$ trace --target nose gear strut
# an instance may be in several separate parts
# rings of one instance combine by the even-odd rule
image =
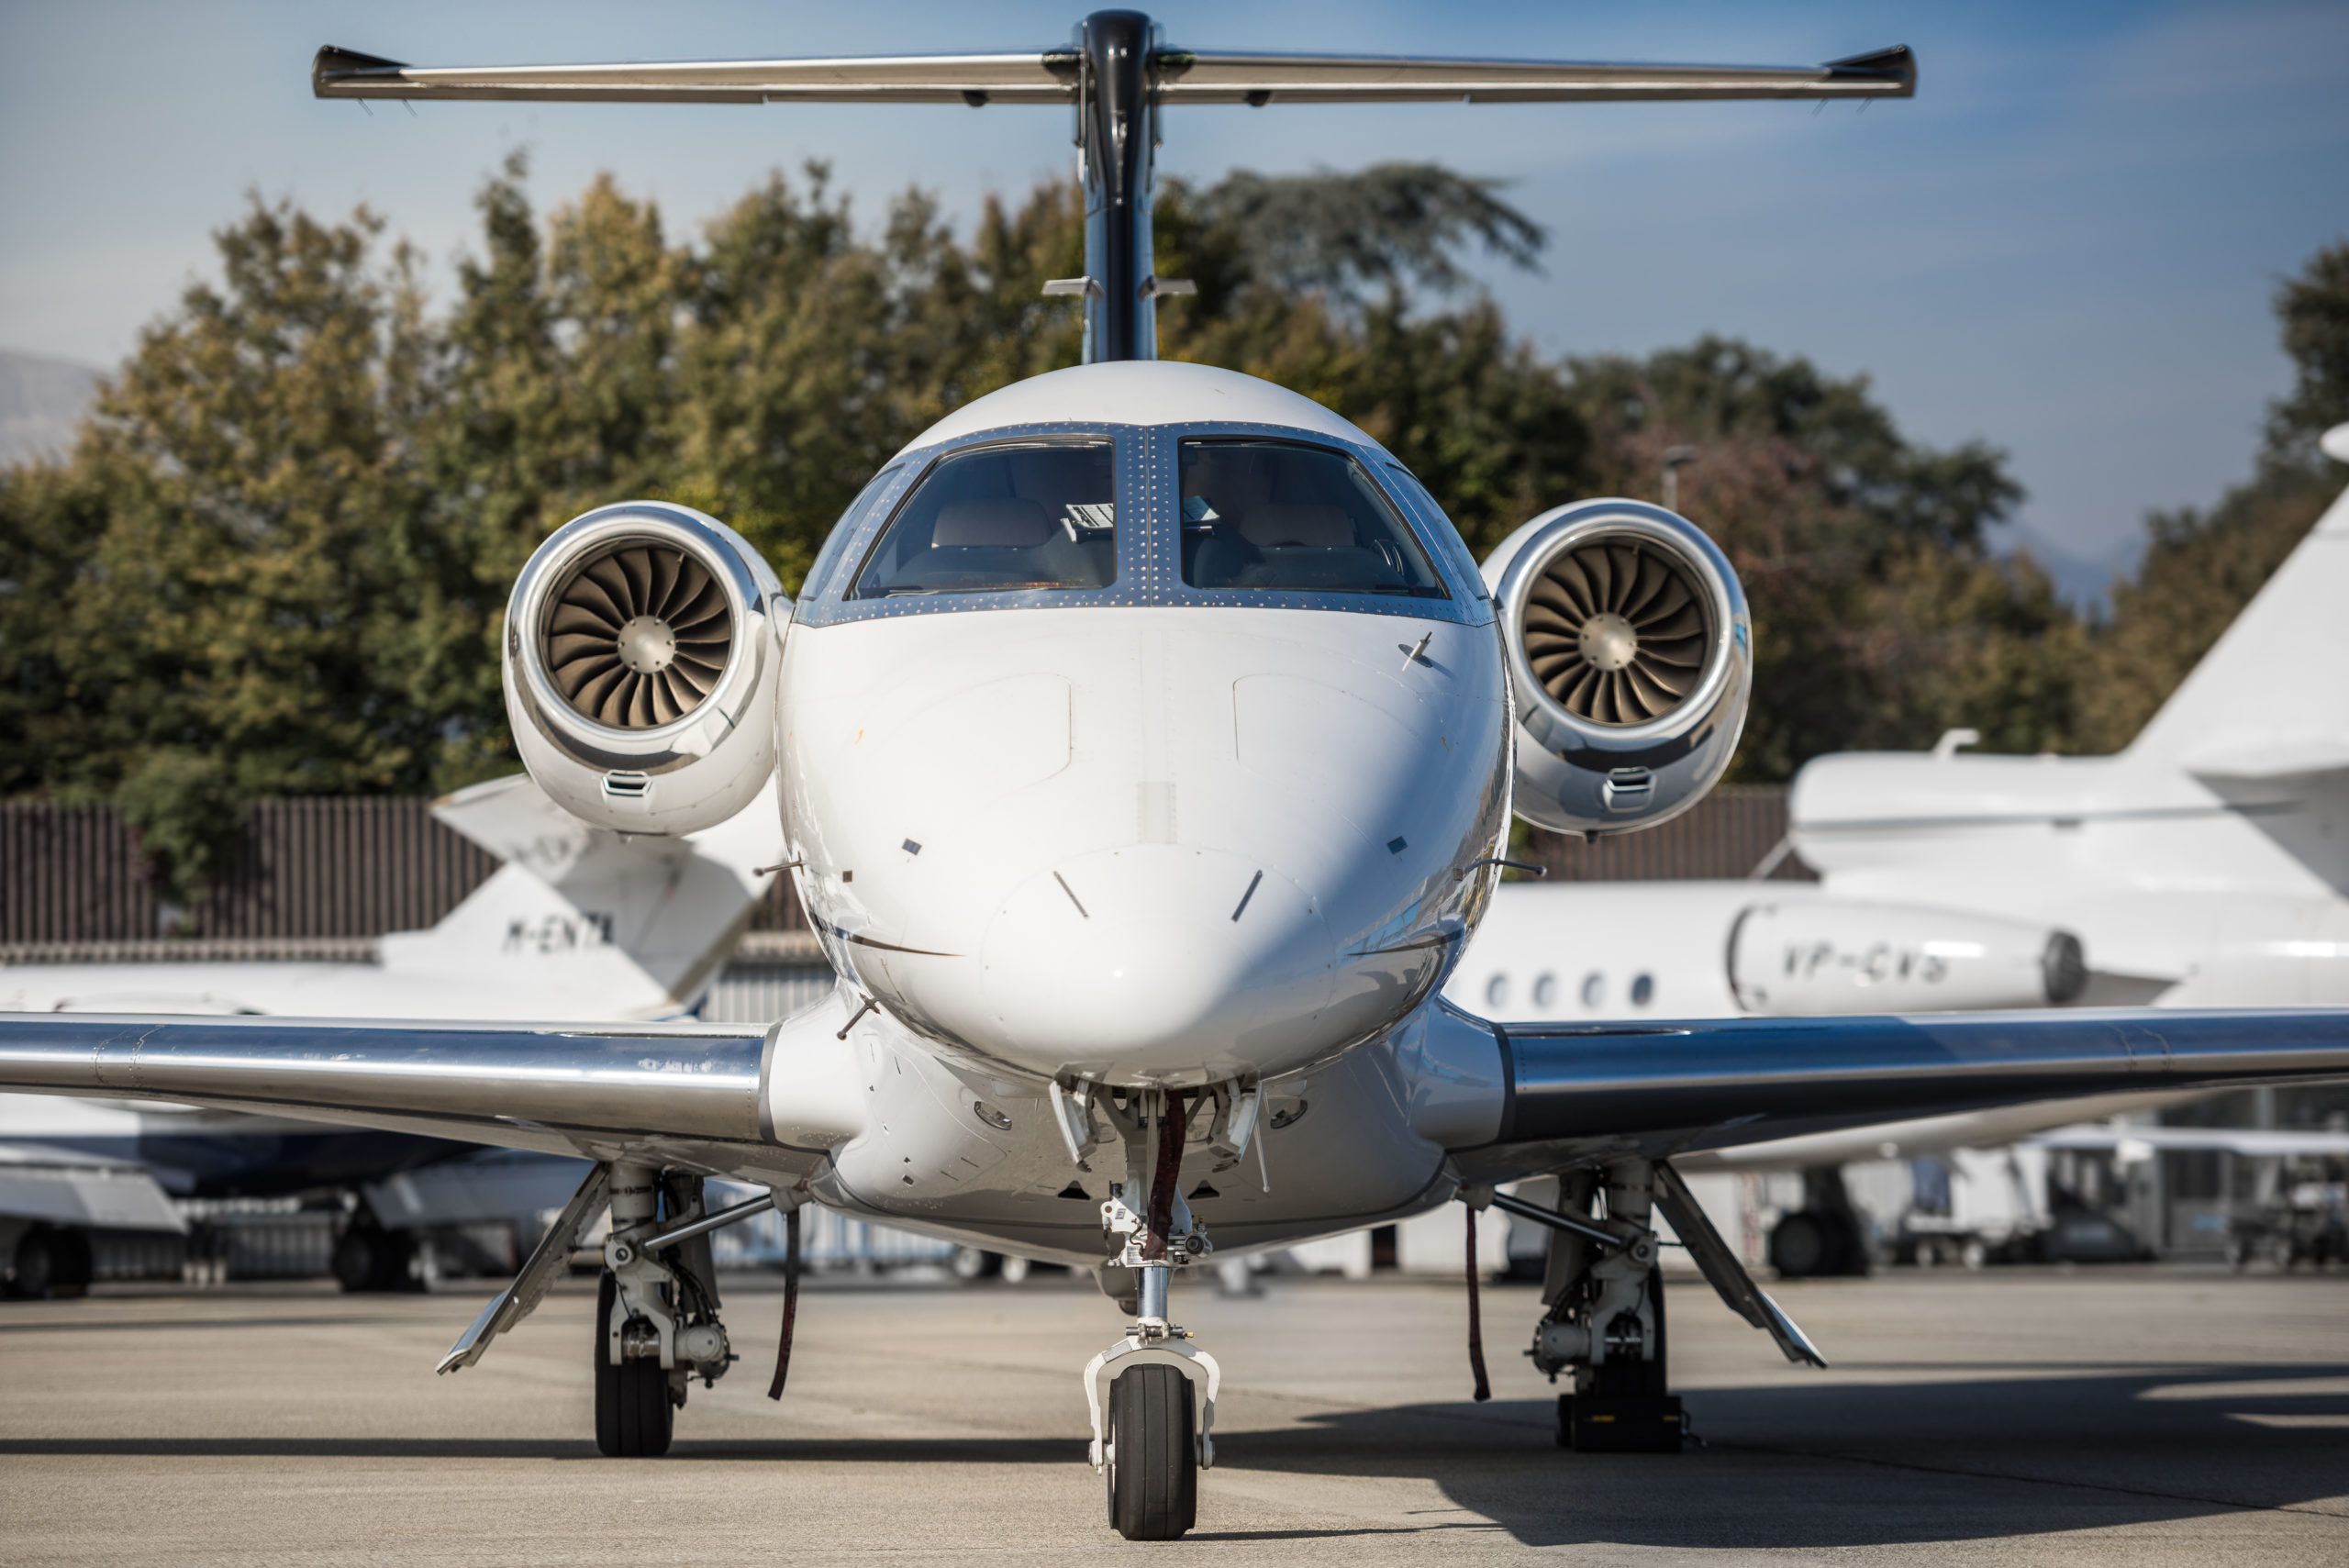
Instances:
[[[1182,1090],[1149,1090],[1130,1095],[1122,1110],[1106,1098],[1098,1102],[1124,1139],[1129,1181],[1113,1184],[1102,1211],[1105,1237],[1124,1237],[1111,1267],[1132,1271],[1136,1320],[1126,1336],[1087,1362],[1084,1378],[1092,1427],[1091,1462],[1106,1478],[1110,1522],[1129,1540],[1176,1539],[1191,1529],[1196,1518],[1196,1473],[1213,1464],[1212,1424],[1220,1379],[1219,1364],[1167,1316],[1171,1273],[1209,1256],[1213,1246],[1181,1195],[1181,1164],[1192,1111]],[[1133,1172],[1150,1174],[1139,1212],[1129,1199]],[[1193,1386],[1200,1396],[1194,1423]]]

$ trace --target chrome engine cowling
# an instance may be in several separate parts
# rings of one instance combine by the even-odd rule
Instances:
[[[532,778],[562,806],[591,824],[627,832],[679,834],[714,826],[748,806],[773,773],[776,755],[775,700],[783,637],[794,606],[757,550],[723,523],[688,507],[661,502],[630,502],[597,509],[570,522],[542,543],[520,573],[509,602],[503,663],[507,712],[518,751]]]
[[[1488,556],[1482,570],[1503,617],[1517,721],[1513,808],[1529,822],[1553,830],[1595,834],[1653,826],[1686,810],[1716,784],[1731,761],[1742,727],[1752,684],[1751,627],[1742,588],[1727,558],[1700,529],[1673,512],[1637,501],[1603,498],[1555,508],[1522,526]]]

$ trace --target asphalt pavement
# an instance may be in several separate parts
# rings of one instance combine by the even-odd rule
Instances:
[[[1130,1545],[1106,1526],[1101,1484],[1085,1463],[1082,1363],[1121,1330],[1114,1306],[1064,1275],[963,1287],[822,1281],[803,1296],[790,1387],[779,1405],[763,1397],[781,1300],[771,1279],[729,1276],[729,1320],[744,1362],[679,1414],[675,1451],[663,1461],[603,1461],[591,1442],[589,1284],[568,1284],[473,1370],[436,1378],[431,1367],[487,1293],[351,1297],[314,1284],[188,1291],[114,1287],[80,1302],[0,1304],[0,1559],[15,1564],[1014,1562],[1676,1562],[2342,1564],[2349,1562],[2349,1274],[2237,1277],[2211,1268],[2135,1266],[2064,1271],[1921,1272],[1774,1287],[1834,1365],[1795,1369],[1693,1282],[1670,1287],[1675,1374],[1704,1445],[1677,1457],[1569,1454],[1553,1443],[1553,1391],[1519,1354],[1540,1308],[1530,1288],[1488,1286],[1483,1298],[1495,1398],[1470,1402],[1462,1286],[1431,1280],[1278,1280],[1249,1298],[1185,1281],[1174,1312],[1224,1363],[1216,1468],[1202,1478],[1198,1529],[1184,1543]]]

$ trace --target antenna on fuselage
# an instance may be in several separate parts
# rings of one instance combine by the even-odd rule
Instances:
[[[328,46],[313,62],[314,94],[320,98],[444,99],[596,102],[849,102],[1074,105],[1086,207],[1086,274],[1052,291],[1084,295],[1085,362],[1156,358],[1156,298],[1183,290],[1152,275],[1152,202],[1158,113],[1164,105],[1415,102],[1488,103],[1913,96],[1918,76],[1915,55],[1903,46],[1809,67],[1700,66],[1198,51],[1165,49],[1151,18],[1137,11],[1102,10],[1084,18],[1069,48],[995,54],[472,68],[420,68]]]

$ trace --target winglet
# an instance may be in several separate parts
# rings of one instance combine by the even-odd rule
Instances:
[[[1897,81],[1902,84],[1894,95],[1913,96],[1916,90],[1919,70],[1915,52],[1908,46],[1894,47],[1826,62],[1824,69],[1839,77]]]
[[[337,95],[328,89],[338,79],[355,74],[395,72],[406,69],[405,63],[329,45],[320,48],[314,58],[312,72],[314,96],[323,98]]]

